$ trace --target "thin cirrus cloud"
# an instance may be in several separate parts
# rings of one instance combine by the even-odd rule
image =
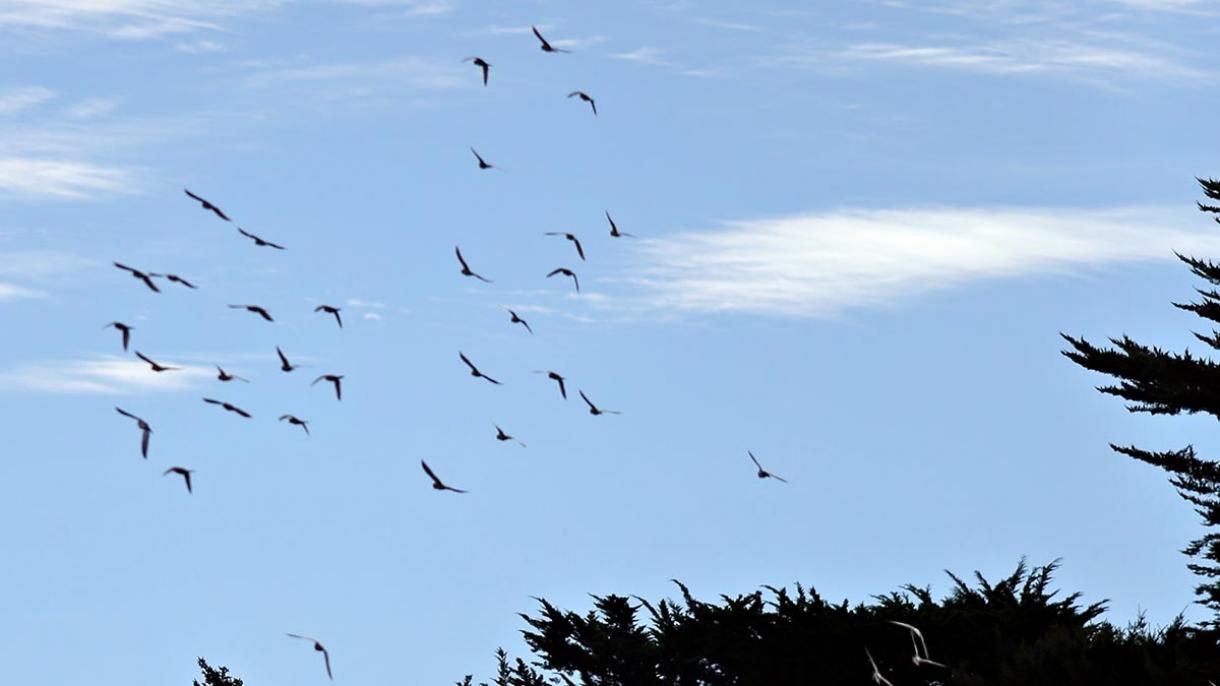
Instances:
[[[0,0],[0,28],[31,30],[81,31],[101,34],[112,38],[128,40],[145,40],[198,31],[219,29],[218,20],[237,14],[269,8],[283,4],[278,0]]]
[[[134,174],[129,170],[95,164],[79,160],[46,158],[14,157],[0,157],[0,195],[16,196],[37,199],[81,199],[103,193],[125,193],[133,191]]]
[[[205,367],[185,366],[180,370],[158,373],[152,372],[144,362],[116,356],[100,356],[78,360],[51,360],[28,363],[0,373],[0,389],[14,391],[75,394],[135,394],[139,393],[184,391],[195,387],[203,380],[213,376],[213,371]]]
[[[55,92],[43,86],[21,86],[0,91],[0,116],[12,115],[37,106],[55,97]]]
[[[1220,238],[1194,226],[1165,219],[1179,213],[1142,208],[1096,209],[942,208],[899,210],[848,210],[731,222],[711,231],[689,232],[641,242],[637,271],[630,280],[639,288],[637,305],[649,310],[703,312],[744,312],[788,316],[827,317],[852,308],[892,305],[919,296],[984,280],[1052,273],[1074,273],[1117,263],[1173,259],[1173,251],[1220,252]]]

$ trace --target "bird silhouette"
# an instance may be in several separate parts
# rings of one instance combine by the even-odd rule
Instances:
[[[135,355],[140,359],[150,365],[152,371],[160,373],[161,372],[176,370],[180,370],[181,367],[166,366],[156,362],[138,351],[135,351]]]
[[[917,667],[927,665],[943,668],[948,668],[944,664],[937,662],[931,660],[927,648],[922,632],[914,626],[909,624],[893,620],[888,620],[889,623],[907,629],[910,635],[915,653],[912,659],[912,664]]]
[[[508,308],[507,312],[508,311],[511,316],[510,323],[517,323],[522,324],[532,335],[533,333],[532,329],[527,321],[519,317],[519,315],[514,311]]]
[[[316,384],[321,381],[325,380],[333,384],[337,399],[341,401],[341,381],[344,377],[342,375],[324,374],[315,379],[311,384],[311,386]]]
[[[767,471],[763,468],[751,451],[747,451],[747,453],[758,469],[757,474],[758,478],[762,479],[767,478],[772,478],[782,482],[787,483],[786,479],[785,479]]]
[[[244,418],[251,418],[251,414],[242,409],[227,402],[209,398],[203,398],[203,402],[210,404],[221,406],[224,410],[235,413]]]
[[[197,289],[197,287],[185,279],[177,275],[173,274],[149,273],[149,277],[156,277],[165,278],[172,283],[177,283],[191,289]]]
[[[104,326],[103,328],[113,328],[121,332],[122,345],[124,352],[128,350],[130,338],[130,332],[134,327],[120,322],[114,321]]]
[[[308,427],[309,421],[301,419],[291,414],[285,414],[279,417],[279,421],[288,421],[290,425],[300,425],[307,435],[309,435],[310,431]]]
[[[498,169],[497,166],[487,162],[481,156],[473,147],[469,148],[476,158],[480,170],[485,170]]]
[[[582,100],[589,103],[595,116],[597,115],[597,110],[595,100],[585,92],[577,90],[579,91],[574,91],[568,94],[567,98],[578,97]]]
[[[152,291],[160,293],[160,290],[152,280],[150,274],[133,268],[117,262],[113,262],[114,266],[120,269],[130,272],[134,278],[141,280]]]
[[[330,658],[327,650],[318,640],[311,637],[290,633],[286,635],[293,638],[301,639],[313,642],[314,646],[314,650],[323,654],[326,671],[329,679],[333,680],[333,676],[331,671]]]
[[[188,493],[192,493],[192,485],[191,474],[195,471],[176,466],[168,469],[163,472],[163,477],[172,473],[181,475],[183,477]]]
[[[212,212],[221,219],[227,222],[231,220],[226,214],[217,207],[205,199],[184,188],[184,192],[191,198],[199,202],[203,210]]]
[[[574,283],[576,292],[580,292],[579,282],[576,274],[568,268],[561,267],[555,269],[547,274],[547,279],[558,274],[561,274],[572,278]]]
[[[545,232],[545,235],[552,236],[562,236],[574,244],[579,256],[583,262],[586,258],[581,243],[574,234],[567,232]]]
[[[867,647],[865,649],[870,664],[872,668],[872,680],[876,686],[893,686],[893,684],[883,676],[881,674]]]
[[[481,68],[482,72],[482,78],[484,86],[486,87],[488,83],[490,64],[480,57],[474,56],[476,57],[468,57],[462,60],[464,63],[468,61]]]
[[[611,229],[609,234],[613,237],[637,237],[633,234],[619,231],[617,226],[610,214],[606,210],[605,215],[609,222]]]
[[[533,373],[542,374],[546,374],[548,378],[556,381],[559,387],[562,397],[567,400],[565,382],[565,378],[556,372],[550,371],[537,370]]]
[[[497,425],[494,425],[497,431],[496,439],[502,442],[511,440],[517,442],[521,447],[526,447],[526,444],[517,439],[513,436],[506,433],[502,428]]]
[[[150,438],[152,430],[149,424],[143,419],[121,408],[116,406],[115,409],[120,414],[136,421],[138,428],[142,431],[141,444],[141,453],[143,458],[147,459]]]
[[[218,365],[215,365],[218,371],[218,379],[223,382],[228,382],[233,380],[237,380],[249,383],[248,379],[228,373]]]
[[[618,415],[623,413],[617,411],[600,409],[591,401],[588,398],[583,392],[583,390],[578,390],[579,394],[584,401],[589,407],[589,413],[595,416],[606,414],[611,414]]]
[[[276,349],[277,354],[281,362],[281,370],[285,372],[291,372],[299,366],[290,364],[284,353],[282,351],[278,345]]]
[[[461,252],[459,247],[455,246],[455,253],[461,265],[461,274],[465,276],[476,278],[486,283],[492,283],[492,281],[474,272],[470,269]]]
[[[532,26],[531,27],[533,34],[537,37],[541,44],[540,49],[545,52],[552,53],[570,53],[570,50],[556,48],[549,43],[540,33],[536,27]]]
[[[324,312],[333,315],[339,327],[340,328],[344,328],[340,314],[340,308],[335,307],[323,304],[315,307],[314,312]]]
[[[461,352],[459,352],[460,359],[471,369],[471,375],[477,378],[483,378],[496,385],[500,385],[500,382],[491,377],[484,374]]]
[[[286,250],[284,246],[266,240],[258,236],[246,231],[239,226],[237,229],[239,233],[253,240],[258,247],[269,247],[281,250]]]
[[[267,321],[270,322],[274,322],[273,318],[265,308],[257,305],[240,305],[230,304],[228,307],[232,309],[243,309],[253,313],[257,314]]]
[[[432,481],[432,488],[441,491],[447,490],[459,493],[465,493],[468,491],[454,488],[443,483],[430,468],[425,461],[421,460],[421,464],[423,469]]]

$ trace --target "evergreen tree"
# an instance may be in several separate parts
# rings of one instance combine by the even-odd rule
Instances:
[[[198,664],[203,673],[204,679],[202,684],[197,680],[193,680],[193,686],[243,686],[243,680],[230,676],[226,667],[221,667],[218,669],[212,668],[201,656],[198,660]]]

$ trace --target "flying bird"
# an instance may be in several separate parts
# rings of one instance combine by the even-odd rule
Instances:
[[[197,287],[185,279],[177,275],[168,273],[164,274],[156,273],[149,273],[149,277],[160,277],[165,278],[172,283],[177,283],[191,289],[196,289]]]
[[[239,233],[253,240],[258,247],[269,247],[281,250],[286,250],[284,246],[268,241],[260,237],[250,233],[239,227],[238,228]]]
[[[224,410],[235,413],[244,418],[251,418],[250,414],[242,409],[227,402],[222,401],[209,398],[203,398],[203,402],[210,404],[221,406]]]
[[[469,148],[476,158],[478,162],[479,169],[484,170],[495,169],[499,168],[487,162],[481,156],[473,147]]]
[[[500,385],[500,382],[484,374],[461,352],[458,353],[461,359],[471,370],[471,375],[477,378],[483,378],[496,385]]]
[[[223,382],[228,382],[233,380],[237,380],[249,383],[248,379],[228,373],[218,365],[216,365],[218,372],[218,379]]]
[[[172,473],[181,475],[183,477],[188,493],[192,493],[192,488],[191,475],[194,470],[190,470],[180,467],[175,466],[168,469],[163,473],[163,477]]]
[[[581,244],[577,237],[573,234],[568,232],[546,232],[545,235],[552,236],[562,236],[574,244],[581,260],[584,261],[586,258]]]
[[[510,323],[519,323],[523,325],[532,335],[533,333],[532,329],[527,321],[519,317],[519,315],[514,311],[508,308],[507,312],[508,311],[511,316]]]
[[[290,364],[288,360],[280,348],[277,345],[276,350],[278,356],[281,361],[281,370],[285,372],[291,372],[299,366]]]
[[[308,427],[309,422],[307,420],[303,420],[291,414],[285,414],[279,417],[279,421],[288,421],[290,425],[300,425],[307,435],[311,434]]]
[[[135,351],[135,355],[140,359],[149,364],[152,370],[159,373],[162,372],[182,369],[179,367],[175,367],[163,365],[154,361],[138,351]]]
[[[123,350],[127,352],[130,339],[130,332],[135,327],[119,322],[115,321],[104,326],[103,328],[113,328],[121,332]]]
[[[607,211],[605,213],[611,228],[610,235],[613,237],[637,237],[633,234],[619,231],[617,225]]]
[[[546,275],[549,278],[559,274],[561,274],[572,278],[575,286],[576,292],[580,292],[579,282],[576,274],[568,268],[561,267],[555,269]]]
[[[455,246],[455,253],[462,267],[461,272],[462,275],[476,278],[486,283],[492,283],[492,281],[472,271],[464,259],[459,247]]]
[[[590,401],[586,395],[580,389],[579,394],[590,409],[589,411],[592,415],[596,416],[604,414],[611,414],[618,415],[623,413],[617,411],[600,409]]]
[[[203,210],[212,212],[221,219],[225,221],[231,221],[227,215],[217,207],[205,199],[184,188],[184,192],[191,198],[199,202]]]
[[[787,483],[786,479],[785,479],[767,471],[763,468],[751,451],[746,451],[758,469],[757,474],[758,478],[762,479],[767,478],[772,478],[782,482]]]
[[[272,323],[274,320],[265,308],[257,305],[238,305],[230,304],[228,308],[235,309],[243,309],[253,313],[257,314],[267,321]]]
[[[872,680],[876,686],[893,686],[893,684],[883,676],[881,674],[871,654],[866,647],[866,654],[872,668]]]
[[[469,57],[462,60],[464,62],[468,61],[481,68],[482,72],[483,85],[486,87],[488,83],[490,64],[480,57],[475,57]]]
[[[567,400],[565,382],[565,377],[553,371],[547,371],[537,370],[533,373],[541,374],[545,373],[549,379],[555,380],[558,384],[562,397]]]
[[[155,292],[160,292],[160,290],[152,280],[150,274],[141,271],[117,262],[113,262],[114,266],[120,269],[130,272],[134,278],[141,280],[147,287]]]
[[[514,441],[523,447],[526,447],[526,444],[515,438],[515,437],[504,432],[504,430],[497,425],[494,425],[497,431],[496,439],[502,442],[512,440]]]
[[[315,307],[314,312],[324,312],[333,315],[337,322],[339,328],[344,328],[340,314],[340,308],[335,307],[323,304]]]
[[[437,490],[442,491],[447,490],[459,493],[467,493],[463,490],[454,488],[445,484],[440,480],[426,463],[425,461],[421,460],[421,464],[423,469],[433,482],[432,487]]]
[[[150,425],[143,419],[116,406],[115,408],[118,413],[124,416],[132,419],[136,421],[138,426],[142,433],[141,444],[141,454],[147,460],[150,436],[152,432]]]
[[[894,620],[888,620],[889,623],[907,629],[910,634],[915,653],[912,659],[912,664],[917,667],[925,665],[929,665],[944,668],[948,668],[944,664],[930,660],[930,656],[928,652],[924,638],[920,630],[912,625]],[[922,658],[921,655],[921,646],[922,648]]]
[[[333,676],[331,670],[329,654],[325,647],[317,640],[311,637],[288,633],[289,637],[311,641],[314,645],[314,650],[323,654],[327,674],[329,679],[333,680]]]
[[[316,384],[321,381],[325,380],[333,384],[337,399],[341,401],[341,381],[344,377],[342,375],[326,374],[320,376],[311,383],[311,386]]]
[[[570,50],[562,49],[553,47],[540,33],[536,27],[531,26],[532,31],[541,43],[540,49],[545,52],[552,53],[570,53]]]
[[[595,116],[597,115],[597,110],[595,100],[585,92],[577,90],[579,91],[574,91],[568,94],[567,98],[578,97],[582,100],[589,103]]]

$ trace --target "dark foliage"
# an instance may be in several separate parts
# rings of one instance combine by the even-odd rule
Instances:
[[[230,676],[226,667],[221,667],[217,669],[212,668],[201,656],[198,660],[198,664],[203,673],[204,680],[201,684],[198,680],[193,680],[193,686],[243,686],[243,680]]]

